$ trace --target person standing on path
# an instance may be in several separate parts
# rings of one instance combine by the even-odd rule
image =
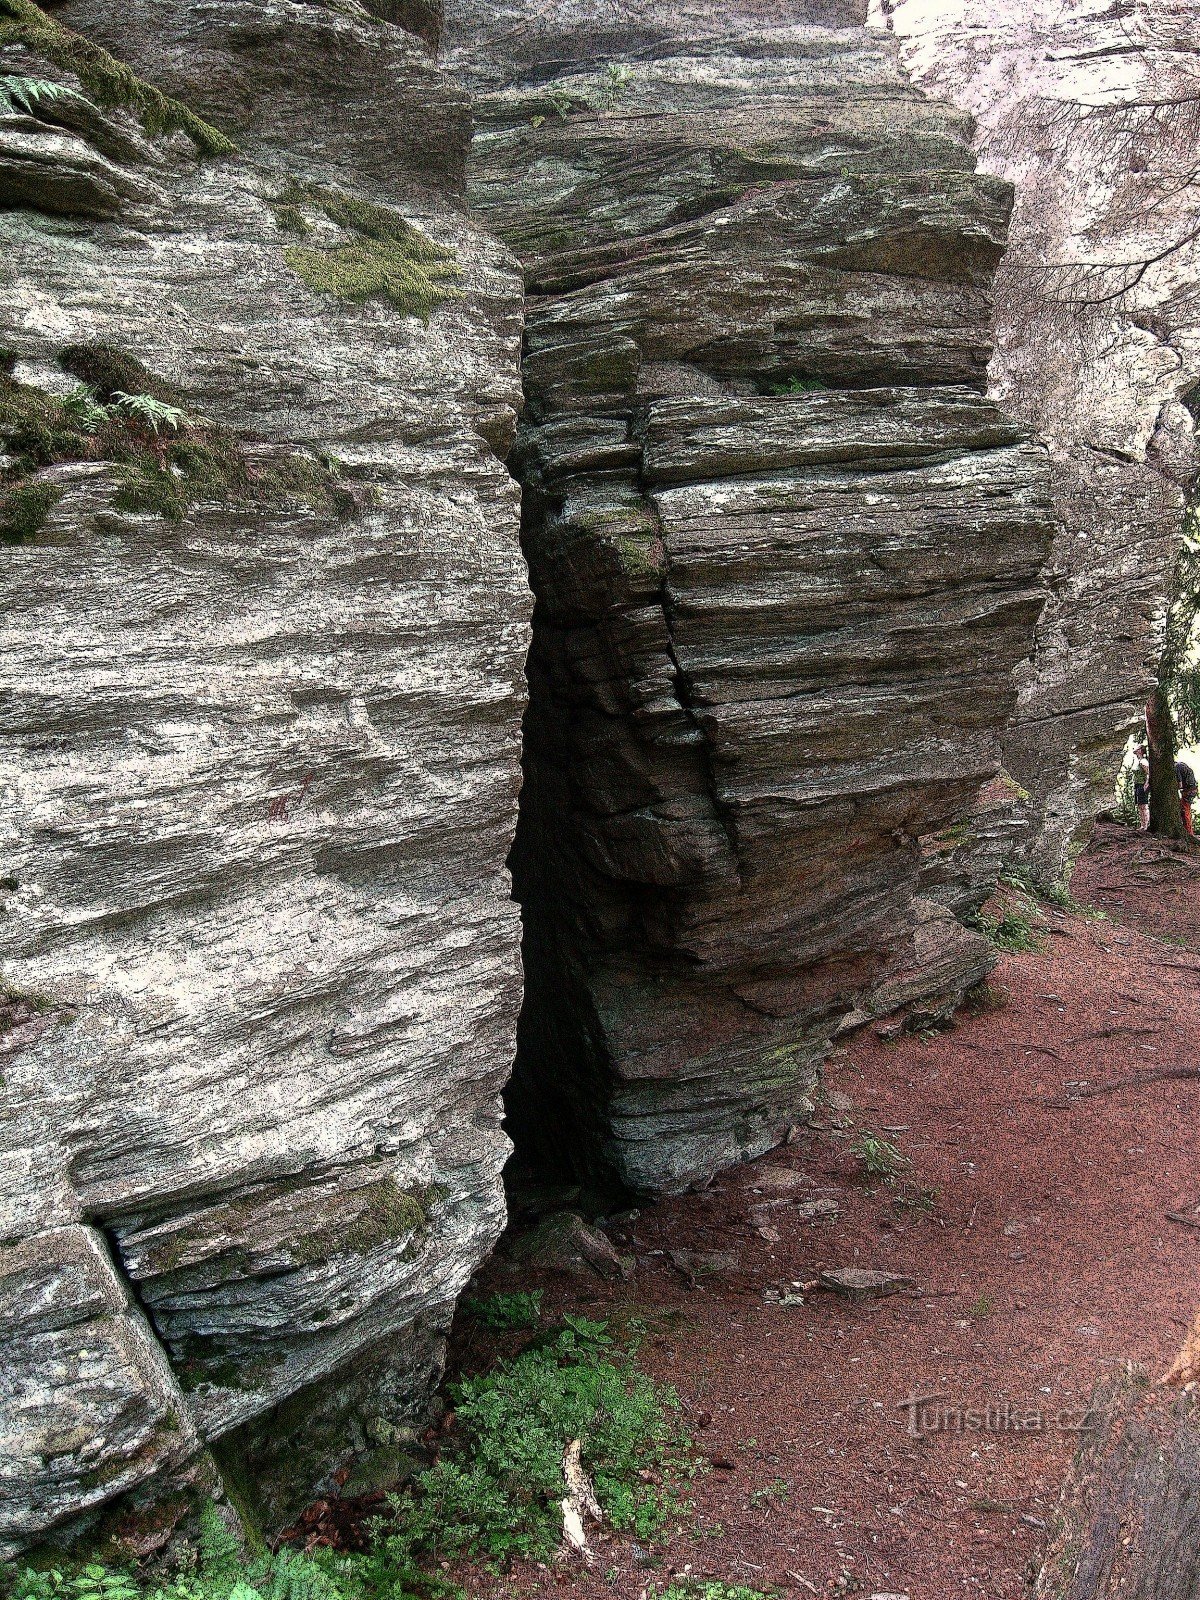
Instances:
[[[1193,821],[1193,807],[1198,791],[1197,779],[1191,765],[1179,759],[1174,767],[1180,790],[1182,819],[1187,835],[1195,839]]]
[[[1134,746],[1133,780],[1134,790],[1134,797],[1138,818],[1138,832],[1148,832],[1150,824],[1149,798],[1150,794],[1150,772],[1147,749],[1143,742]]]

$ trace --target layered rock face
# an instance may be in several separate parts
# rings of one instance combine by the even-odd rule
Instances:
[[[0,344],[8,348],[0,410],[4,694],[0,1192],[0,1298],[6,1349],[0,1392],[0,1548],[10,1550],[138,1485],[205,1481],[204,1443],[249,1461],[272,1515],[353,1449],[378,1444],[427,1397],[455,1296],[502,1226],[500,1091],[512,1058],[519,993],[519,925],[504,864],[515,822],[529,596],[518,544],[518,492],[503,467],[520,401],[521,284],[509,254],[466,217],[461,190],[470,125],[467,97],[431,63],[425,38],[350,4],[74,0],[52,14],[236,140],[236,153],[150,95],[146,120],[111,101],[95,56],[53,32],[28,41],[2,5],[3,71],[63,83],[83,96],[12,107],[0,120]]]
[[[1043,457],[982,393],[990,344],[990,285],[1005,242],[1009,186],[975,172],[964,117],[919,95],[900,76],[893,42],[865,30],[853,6],[635,6],[622,32],[603,6],[508,4],[500,15],[465,2],[447,13],[449,59],[477,91],[469,192],[478,214],[523,257],[528,291],[524,421],[513,462],[525,485],[524,543],[537,599],[515,884],[525,917],[526,999],[510,1110],[518,1138],[552,1161],[644,1191],[675,1190],[776,1143],[808,1113],[818,1065],[838,1033],[900,1006],[936,1014],[988,970],[988,947],[951,914],[983,894],[952,865],[957,827],[996,768],[1016,664],[1028,653],[1050,527]]]
[[[1004,765],[1026,791],[1017,846],[1044,879],[1059,879],[1088,835],[1097,809],[1109,805],[1124,743],[1140,719],[1157,664],[1189,486],[1196,466],[1192,418],[1182,402],[1200,379],[1200,258],[1196,238],[1200,193],[1193,177],[1200,70],[1200,18],[1188,0],[1078,0],[1030,5],[1010,0],[886,0],[877,13],[904,42],[906,64],[918,81],[975,114],[980,165],[1017,186],[1010,247],[998,276],[991,391],[1010,412],[1031,422],[1051,447],[1058,532],[1046,572],[1050,599],[1038,628],[1033,656],[1021,670],[1018,712],[1004,742]]]

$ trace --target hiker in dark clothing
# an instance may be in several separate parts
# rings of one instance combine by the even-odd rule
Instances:
[[[1134,786],[1134,799],[1137,810],[1139,832],[1148,831],[1150,824],[1149,798],[1150,794],[1150,774],[1147,747],[1143,742],[1134,746],[1133,782]]]
[[[1197,779],[1191,765],[1179,759],[1174,767],[1180,790],[1182,819],[1188,836],[1194,838],[1193,807],[1198,791]]]

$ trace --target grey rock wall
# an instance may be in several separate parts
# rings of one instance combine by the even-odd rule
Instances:
[[[501,30],[487,9],[463,4],[447,16],[449,57],[477,92],[469,193],[478,212],[523,258],[529,295],[524,362],[527,408],[513,462],[525,485],[524,542],[537,601],[515,882],[525,917],[526,1000],[510,1108],[518,1138],[552,1161],[644,1191],[675,1190],[775,1144],[807,1115],[820,1061],[837,1035],[896,1008],[936,1016],[990,967],[989,947],[954,918],[988,891],[949,865],[950,890],[923,895],[923,836],[956,827],[995,772],[1017,664],[1029,651],[1050,527],[1044,456],[982,395],[990,346],[991,282],[1005,242],[1010,189],[974,171],[966,118],[919,95],[899,74],[894,43],[819,9],[642,7],[631,45],[606,35],[601,56],[589,7],[508,7]],[[550,35],[552,62],[525,48]]]
[[[1196,468],[1193,420],[1183,403],[1200,379],[1200,259],[1194,237],[1200,193],[1188,174],[1193,169],[1200,70],[1200,19],[1189,0],[1079,5],[1002,0],[891,0],[874,11],[895,31],[914,79],[973,113],[981,166],[1015,182],[1011,247],[998,276],[990,393],[1037,429],[1051,451],[1058,532],[1045,572],[1049,596],[1029,661],[1020,668],[1018,709],[1004,742],[1004,765],[1026,794],[1016,811],[1023,826],[1013,845],[1045,880],[1058,880],[1089,836],[1096,811],[1109,805],[1127,736],[1140,722],[1157,664],[1189,486]]]
[[[530,600],[518,540],[518,492],[502,465],[520,404],[521,283],[507,252],[466,216],[461,188],[470,123],[466,96],[429,61],[426,41],[375,17],[288,0],[113,5],[77,0],[54,13],[235,138],[239,154],[202,160],[184,134],[149,138],[129,111],[64,102],[60,121],[14,114],[0,119],[0,341],[20,358],[4,398],[70,391],[61,353],[74,346],[116,346],[172,387],[187,415],[238,440],[254,486],[281,463],[336,482],[328,502],[204,493],[180,522],[128,506],[121,463],[82,458],[37,473],[60,497],[35,537],[0,546],[1,751],[0,1233],[6,1279],[37,1298],[0,1402],[0,1437],[24,1440],[9,1471],[0,1537],[11,1548],[136,1485],[195,1477],[202,1443],[246,1450],[265,1489],[284,1456],[294,1501],[350,1450],[425,1402],[455,1297],[502,1227],[500,1091],[512,1058],[520,985],[517,913],[504,863],[514,828]],[[457,295],[421,319],[376,296],[357,303],[315,290],[287,264],[273,199],[291,178],[391,208],[454,257]],[[255,1423],[294,1394],[318,1415],[348,1363],[377,1372],[339,1436],[264,1460]],[[306,248],[338,250],[357,239],[310,207]],[[4,68],[72,81],[53,64],[10,49]]]

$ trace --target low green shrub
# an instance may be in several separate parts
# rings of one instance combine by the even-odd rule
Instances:
[[[42,482],[28,482],[19,484],[0,497],[0,541],[11,544],[19,544],[33,538],[41,531],[52,508],[61,497],[62,491],[56,486]]]
[[[439,1460],[415,1476],[374,1526],[372,1548],[364,1554],[277,1552],[246,1557],[212,1505],[202,1512],[196,1560],[191,1568],[166,1583],[118,1566],[86,1565],[73,1570],[18,1571],[10,1582],[8,1600],[436,1600],[455,1591],[430,1565],[445,1557],[498,1561],[514,1556],[548,1559],[562,1538],[563,1458],[568,1445],[577,1440],[600,1505],[612,1527],[650,1541],[685,1507],[681,1492],[696,1468],[675,1392],[638,1370],[629,1351],[616,1346],[604,1323],[573,1316],[565,1327],[542,1335],[520,1354],[449,1387],[456,1418]],[[715,1600],[741,1600],[735,1592]]]
[[[240,439],[226,429],[188,418],[170,396],[171,391],[131,357],[99,345],[89,352],[80,346],[63,353],[73,372],[90,371],[96,379],[63,398],[0,374],[0,448],[13,462],[0,486],[8,491],[0,503],[0,537],[15,543],[37,531],[59,490],[22,481],[53,464],[82,461],[108,461],[116,466],[117,485],[113,503],[120,510],[152,513],[180,522],[192,506],[205,501],[301,506],[349,517],[358,509],[352,492],[338,481],[337,463],[294,452],[252,459]],[[117,378],[145,382],[135,393],[112,385]]]
[[[573,1317],[567,1326],[486,1372],[450,1386],[457,1424],[442,1458],[393,1501],[395,1521],[381,1545],[392,1561],[448,1556],[499,1561],[512,1556],[546,1559],[561,1539],[564,1449],[579,1439],[582,1461],[593,1482],[599,1504],[613,1527],[648,1541],[660,1534],[671,1517],[683,1511],[682,1486],[695,1467],[681,1423],[677,1393],[637,1370],[629,1353],[615,1348],[604,1324]]]
[[[786,380],[768,385],[767,393],[778,396],[819,392],[827,390],[828,386],[822,379],[814,377],[792,376]]]

